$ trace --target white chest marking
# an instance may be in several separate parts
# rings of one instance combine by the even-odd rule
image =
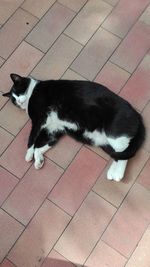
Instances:
[[[100,132],[97,130],[92,131],[94,132],[90,132],[86,130],[83,135],[85,136],[83,137],[90,139],[92,141],[93,145],[98,146],[106,145],[108,144],[107,137],[104,131]]]
[[[51,133],[59,131],[64,131],[65,129],[65,128],[76,131],[78,128],[76,124],[74,123],[62,120],[59,119],[57,113],[53,111],[48,115],[46,122],[42,127],[43,128],[47,128],[49,131]]]

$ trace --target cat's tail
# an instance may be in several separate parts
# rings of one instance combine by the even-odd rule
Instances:
[[[133,157],[142,145],[145,139],[145,137],[146,133],[145,128],[141,115],[139,113],[139,124],[136,135],[134,137],[131,141],[127,149],[122,152],[116,152],[113,150],[109,152],[110,156],[116,160],[126,160]]]

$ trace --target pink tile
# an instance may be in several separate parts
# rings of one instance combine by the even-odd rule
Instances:
[[[61,77],[68,68],[72,62],[76,57],[81,50],[82,46],[74,41],[70,38],[62,34],[57,40],[50,50],[45,55],[42,60],[37,66],[32,73],[32,77],[33,76],[39,79],[57,79],[61,78]],[[43,71],[44,68],[44,73]]]
[[[52,7],[40,21],[36,26],[31,32],[26,39],[29,43],[38,48],[44,52],[46,52],[51,46],[66,27],[72,19],[74,17],[75,13],[69,9],[68,9],[64,6],[60,5],[59,3],[55,3]]]
[[[149,0],[142,0],[144,1],[138,0],[133,1],[127,0],[120,0],[114,9],[112,13],[108,17],[103,24],[103,27],[107,29],[113,33],[121,37],[125,37],[125,36],[132,26],[133,25],[144,10],[149,2]]]
[[[127,168],[124,179],[118,183],[107,180],[107,171],[109,167],[108,165],[106,169],[105,168],[102,174],[99,178],[94,186],[93,190],[102,197],[117,207],[119,207],[123,200],[137,178],[142,169],[147,161],[149,157],[149,155],[145,150],[141,149],[132,160],[131,158],[128,163]]]
[[[3,205],[3,209],[4,209],[10,214],[18,220],[25,225],[28,223],[45,199],[48,194],[57,181],[61,175],[62,171],[59,167],[47,160],[46,159],[45,166],[40,170],[36,171],[33,165],[9,197]]]
[[[111,58],[111,61],[115,63],[126,70],[132,73],[143,58],[150,47],[150,27],[142,22],[138,22],[132,29],[126,37],[122,42]]]
[[[102,238],[106,243],[118,251],[123,255],[127,257],[130,257],[140,239],[141,239],[143,233],[148,226],[150,219],[150,208],[149,210],[150,202],[150,196],[149,191],[140,185],[136,184],[132,188],[122,205],[113,219],[111,223],[105,232]]]
[[[64,174],[54,188],[50,194],[49,197],[52,201],[62,208],[70,214],[73,215],[79,207],[82,202],[91,188],[102,171],[106,163],[106,161],[91,151],[86,148],[82,148]]]
[[[5,92],[9,91],[12,84],[10,77],[10,73],[16,73],[27,76],[42,57],[43,55],[44,54],[30,45],[23,41],[13,54],[12,54],[3,66],[1,67],[0,72],[0,87],[3,92]]]
[[[0,66],[6,61],[0,57]]]
[[[68,168],[67,167],[73,159],[79,150],[81,148],[82,144],[77,142],[70,137],[68,136],[64,136],[66,137],[61,138],[61,140],[51,149],[47,152],[46,156],[51,159],[62,167],[64,168]]]
[[[16,267],[8,260],[6,258],[0,266],[3,267]]]
[[[141,16],[139,20],[142,21],[148,25],[150,25],[150,5],[149,5]]]
[[[21,4],[24,1],[22,0],[16,0],[10,1],[6,1],[2,0],[4,1],[0,1],[0,24],[4,24],[5,23],[8,18],[9,20],[9,18]]]
[[[2,154],[7,147],[11,142],[13,140],[13,136],[9,133],[4,130],[4,129],[0,127],[0,141],[1,139],[0,148],[0,156]]]
[[[119,45],[120,39],[117,37],[101,28],[94,34],[94,35],[79,55],[75,60],[71,66],[71,69],[75,71],[84,77],[91,80],[95,77],[100,70],[109,58],[117,46]]]
[[[86,0],[59,0],[59,4],[60,3],[69,8],[75,11],[75,12],[79,11],[82,7],[83,5],[84,7],[84,4],[88,1]]]
[[[0,95],[0,110],[6,103],[7,101],[8,103],[8,98],[3,97],[1,92]]]
[[[17,178],[14,177],[14,176],[4,169],[0,167],[0,206],[7,197],[13,189],[17,183],[18,182]]]
[[[150,159],[145,166],[144,167],[144,168],[140,174],[138,180],[137,179],[138,183],[139,183],[148,189],[150,189],[150,176],[149,178],[150,170]]]
[[[6,129],[8,131],[14,135],[17,135],[19,131],[20,131],[27,121],[28,119],[28,115],[22,110],[18,108],[9,101],[3,108],[0,113],[0,125]],[[11,142],[12,138],[7,134],[7,138],[5,135],[5,137],[3,136],[3,139],[6,138],[10,139]],[[4,132],[1,132],[1,136],[5,134],[4,133]]]
[[[80,208],[77,212],[67,228],[57,243],[55,249],[62,255],[72,262],[78,265],[82,265],[93,249],[104,230],[107,226],[115,212],[115,208],[91,191],[88,196]]]
[[[126,266],[127,267],[143,267],[150,266],[149,247],[150,249],[150,225],[147,230],[145,232],[137,247],[129,260]]]
[[[113,91],[113,92],[118,93],[127,81],[129,79],[130,75],[129,73],[117,66],[109,61],[108,61],[101,71],[100,71],[95,80],[95,82],[99,83],[104,85]]]
[[[2,261],[15,242],[16,241],[23,230],[23,226],[20,224],[10,216],[4,212],[4,211],[0,209],[0,245],[1,249],[0,250],[0,262]]]
[[[149,76],[150,70],[150,54],[147,54],[139,66],[131,77],[128,81],[124,88],[121,91],[120,96],[124,98],[130,102],[132,104],[139,110],[142,110],[150,98],[150,92],[149,88],[150,80],[150,74]]]
[[[99,241],[99,242],[95,248],[94,249],[88,260],[86,261],[85,266],[92,267],[99,267],[101,263],[101,266],[113,267],[124,267],[126,262],[127,261],[125,257],[124,257],[112,248],[110,247],[102,241]]]
[[[28,137],[30,129],[30,127],[28,123],[21,131],[8,148],[3,154],[0,159],[0,164],[9,171],[18,177],[18,178],[22,178],[22,177],[28,169],[30,167],[31,163],[27,163],[25,160],[25,155],[27,147]]]
[[[118,0],[106,0],[104,1],[112,5],[113,6],[114,6],[120,1]]]
[[[67,69],[67,70],[64,74],[61,79],[77,80],[86,80],[86,79],[82,77],[82,76],[75,72],[70,69]]]
[[[87,145],[85,146],[87,147],[91,150],[97,154],[101,157],[108,161],[110,158],[110,156],[101,149],[102,148]]]
[[[38,0],[25,0],[23,3],[22,8],[26,10],[30,13],[39,18],[41,18],[53,4],[54,4],[55,0],[42,0],[44,1]]]
[[[21,9],[18,9],[14,14],[6,23],[1,29],[0,36],[0,56],[6,59],[10,56],[10,55],[17,47],[20,43],[33,27],[37,22],[38,20],[30,14],[25,11]]]
[[[61,210],[47,200],[46,200],[37,213],[17,242],[10,252],[8,257],[17,267],[30,266],[40,266],[45,258],[56,242],[57,240],[64,230],[70,219],[70,217]]]
[[[97,0],[93,0],[91,1],[87,1],[86,5],[85,5],[70,24],[65,31],[66,34],[77,41],[84,45],[87,43],[87,42],[98,28],[112,10],[112,6],[103,1]]]
[[[144,120],[145,125],[147,134],[146,133],[146,137],[144,145],[145,150],[149,151],[150,153],[150,137],[149,139],[150,133],[150,121],[149,117],[150,111],[150,103],[148,103],[144,109],[142,113]]]
[[[54,250],[53,249],[46,259],[42,265],[42,267],[75,267],[75,265],[74,265],[61,255]]]

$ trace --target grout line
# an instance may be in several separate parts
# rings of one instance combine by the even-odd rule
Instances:
[[[4,211],[5,213],[11,217],[20,224],[25,228],[23,229],[26,229],[26,225],[25,225],[15,217],[10,213],[2,207],[0,209]]]

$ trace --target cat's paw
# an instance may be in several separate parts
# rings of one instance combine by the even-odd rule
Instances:
[[[109,180],[113,180],[117,182],[121,181],[124,176],[124,171],[123,173],[121,169],[117,167],[117,163],[114,161],[110,167],[107,173],[107,179]]]
[[[34,152],[34,151],[33,147],[32,147],[28,149],[25,157],[26,162],[29,162],[33,160]]]
[[[42,168],[42,167],[44,164],[44,159],[43,155],[41,155],[37,158],[36,159],[34,165],[36,170],[37,168],[37,170],[41,168]]]

